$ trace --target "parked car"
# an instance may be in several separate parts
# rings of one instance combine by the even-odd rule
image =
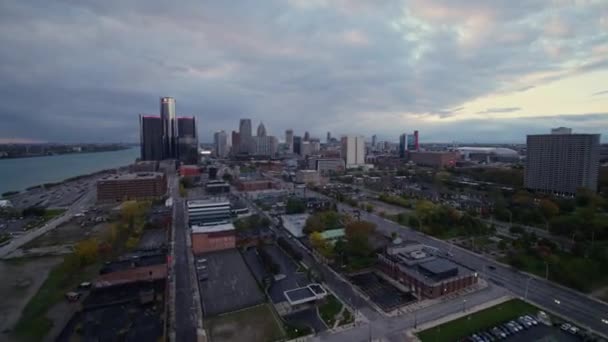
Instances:
[[[569,332],[576,335],[580,330],[579,328],[573,325],[568,329],[568,333]]]
[[[491,331],[494,336],[500,339],[508,337],[507,336],[507,335],[499,329],[497,328],[499,327],[493,327]]]
[[[572,326],[568,323],[563,323],[560,328],[565,331],[569,331],[569,330]]]
[[[530,321],[531,321],[533,325],[537,325],[538,323],[537,319],[536,319],[533,317],[529,315],[524,316]]]
[[[505,324],[501,324],[497,327],[502,331],[508,336],[512,335],[512,333]]]

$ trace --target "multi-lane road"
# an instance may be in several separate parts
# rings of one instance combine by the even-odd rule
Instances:
[[[361,219],[367,220],[376,224],[379,231],[388,236],[393,232],[398,233],[404,239],[416,240],[426,245],[451,252],[453,260],[477,270],[481,276],[538,306],[546,310],[559,315],[578,324],[583,327],[608,336],[608,304],[590,297],[590,296],[543,279],[517,270],[488,258],[451,244],[451,243],[434,238],[371,213],[361,211]],[[340,210],[353,210],[350,206],[338,204]],[[312,191],[306,191],[310,195],[328,198],[323,195]]]

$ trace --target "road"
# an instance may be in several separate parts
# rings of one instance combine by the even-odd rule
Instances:
[[[173,275],[175,283],[175,308],[174,306],[175,318],[174,326],[175,332],[175,341],[197,341],[197,327],[198,315],[197,308],[193,299],[193,293],[199,289],[193,289],[190,272],[190,260],[187,253],[191,253],[187,243],[187,237],[188,231],[186,221],[186,213],[184,200],[179,195],[179,189],[178,180],[174,173],[168,177],[170,185],[170,192],[173,199],[173,226],[175,239],[173,244],[174,252],[174,262]]]
[[[68,221],[76,214],[91,206],[95,202],[96,196],[96,192],[95,187],[91,187],[61,215],[51,220],[39,228],[28,231],[27,233],[18,237],[12,239],[10,243],[0,248],[0,258],[3,257],[40,236],[56,228],[62,224]]]
[[[484,277],[507,289],[517,296],[523,298],[540,307],[572,321],[581,326],[604,335],[608,335],[608,324],[602,321],[608,319],[608,304],[592,298],[585,294],[559,285],[541,278],[517,270],[488,258],[430,236],[423,234],[408,227],[403,226],[372,213],[361,211],[361,219],[373,222],[377,225],[377,230],[388,236],[394,231],[404,239],[416,240],[426,245],[434,247],[444,251],[451,251],[454,260],[475,269]],[[337,209],[351,211],[352,207],[339,203]],[[328,198],[321,194],[308,190],[306,194]],[[488,270],[489,265],[494,266],[495,270]]]

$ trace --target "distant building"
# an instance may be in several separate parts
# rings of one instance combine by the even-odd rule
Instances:
[[[363,136],[358,136],[350,135],[342,137],[341,141],[342,149],[342,157],[345,161],[346,167],[354,167],[365,164],[365,142]]]
[[[310,135],[308,131],[306,131],[303,138],[304,141],[309,141],[310,139]]]
[[[234,183],[238,191],[258,191],[263,190],[278,189],[280,188],[280,184],[274,181],[268,180],[238,180]]]
[[[331,172],[343,172],[345,169],[345,163],[344,159],[338,158],[310,158],[308,161],[308,168],[316,170],[322,174],[327,174]]]
[[[598,178],[599,166],[600,134],[571,134],[568,128],[560,128],[549,134],[527,135],[527,153],[525,173],[525,187],[537,191],[567,195],[575,195],[578,188],[586,188],[596,192]]]
[[[196,137],[186,136],[182,137],[181,135],[178,139],[178,160],[186,164],[197,164],[199,161],[199,155],[198,140]]]
[[[147,173],[133,173],[122,175],[111,176],[108,178],[102,179],[97,182],[97,199],[102,202],[113,201],[139,200],[154,199],[159,199],[166,195],[167,189],[167,181],[165,175],[159,172],[151,172]]]
[[[130,172],[135,173],[150,172],[154,172],[158,171],[159,166],[159,162],[155,160],[148,160],[144,161],[139,161],[135,163],[130,166]]]
[[[414,131],[413,135],[405,133],[400,136],[399,141],[399,154],[400,158],[408,158],[408,151],[419,151],[418,131]]]
[[[551,129],[551,134],[572,134],[572,130],[571,128],[563,127],[557,127],[559,128],[555,128]]]
[[[372,137],[371,145],[373,149],[374,147],[375,149],[377,142],[377,136],[374,134]]]
[[[296,154],[301,155],[302,138],[299,136],[294,136],[293,139],[293,153]]]
[[[160,116],[162,124],[162,142],[164,150],[163,153],[163,159],[175,159],[177,156],[177,144],[178,130],[176,120],[175,99],[171,97],[162,97],[160,100]]]
[[[217,180],[211,180],[206,183],[205,188],[206,192],[211,195],[226,194],[230,192],[230,185],[227,183],[223,181]]]
[[[222,159],[226,157],[228,153],[227,136],[226,132],[222,130],[222,131],[215,132],[214,137],[215,152],[215,156]]]
[[[293,130],[289,129],[285,131],[285,143],[287,144],[289,153],[294,153],[294,139]]]
[[[164,148],[162,142],[162,131],[163,129],[161,119],[159,116],[140,115],[140,138],[141,160],[150,161],[159,161],[163,159]]]
[[[461,155],[464,160],[469,161],[473,161],[485,163],[500,162],[518,162],[520,159],[519,153],[513,149],[501,147],[481,147],[477,146],[475,147],[460,147],[456,149]]]
[[[331,142],[331,134],[328,130],[326,138],[326,142],[329,143]]]
[[[252,127],[250,119],[241,119],[240,122],[239,127],[240,149],[239,148],[240,153],[250,154],[253,152],[252,133]]]
[[[226,223],[226,224],[207,226],[192,226],[192,250],[195,255],[217,251],[236,248],[236,237],[235,228],[232,223]]]
[[[181,137],[197,137],[196,126],[196,121],[195,117],[178,117],[177,119],[178,131],[178,136]]]
[[[266,137],[267,134],[266,129],[263,123],[261,121],[257,129],[257,136],[260,137]]]
[[[196,165],[181,165],[179,169],[179,175],[183,177],[194,177],[192,178],[200,177],[201,173],[201,172],[200,168]]]
[[[305,184],[311,184],[316,185],[320,184],[320,175],[318,171],[314,170],[298,170],[296,173],[296,177],[295,181],[296,183]]]
[[[276,155],[278,146],[278,142],[275,136],[263,136],[257,136],[252,138],[253,144],[253,154],[259,156],[272,156]]]
[[[240,135],[238,132],[234,131],[232,131],[231,139],[232,147],[232,154],[235,155],[239,153],[240,151]]]
[[[417,165],[426,166],[437,168],[442,168],[450,166],[454,166],[460,158],[460,154],[458,152],[446,151],[422,151],[418,152],[414,151],[409,153],[409,159]]]

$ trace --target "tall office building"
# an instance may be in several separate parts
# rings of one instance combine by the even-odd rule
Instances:
[[[182,162],[188,164],[194,164],[198,163],[198,143],[196,123],[195,117],[178,117],[176,121],[177,123],[177,138],[175,139],[177,143],[177,149],[175,157]]]
[[[249,154],[253,152],[252,131],[251,119],[241,119],[240,122],[239,127],[240,147],[239,152]]]
[[[260,137],[265,137],[267,134],[266,129],[263,123],[261,121],[257,128],[257,136]]]
[[[232,149],[232,154],[235,155],[239,153],[240,151],[240,135],[238,132],[234,131],[232,131],[231,139]]]
[[[161,118],[158,116],[139,115],[140,123],[140,138],[141,160],[162,160],[163,156],[162,131],[162,125]]]
[[[162,97],[160,100],[160,116],[162,123],[163,158],[164,159],[173,159],[177,157],[177,132],[175,104],[175,99],[171,97]]]
[[[365,142],[363,136],[359,136],[349,135],[341,138],[342,157],[345,161],[346,166],[349,167],[365,164]]]
[[[419,149],[418,132],[417,130],[412,134],[403,133],[399,138],[399,154],[400,158],[407,158],[407,152],[418,151]]]
[[[224,158],[227,156],[228,152],[227,140],[227,136],[226,132],[222,130],[222,131],[215,132],[214,136],[215,150],[215,154],[217,158]]]
[[[302,149],[302,137],[298,136],[293,136],[293,153],[296,154],[301,155]]]
[[[524,183],[526,188],[542,192],[570,195],[576,194],[577,189],[586,188],[596,192],[599,169],[600,134],[570,134],[571,130],[566,128],[560,128],[556,130],[552,130],[552,134],[527,135],[527,154]]]
[[[304,135],[304,136],[303,140],[305,141],[309,141],[310,139],[310,135],[308,131],[306,131]]]
[[[372,137],[371,145],[374,149],[377,143],[377,136],[374,134]]]
[[[331,134],[328,130],[326,138],[326,142],[329,143],[331,142]]]
[[[196,126],[196,121],[195,117],[181,117],[177,118],[177,135],[180,137],[197,137]]]
[[[278,145],[276,137],[272,136],[257,136],[253,138],[253,143],[254,147],[253,154],[260,156],[268,156],[268,157],[276,155],[277,151],[277,147]]]
[[[285,141],[288,147],[288,151],[289,153],[293,153],[294,152],[293,148],[294,140],[293,130],[292,129],[288,129],[285,133]]]

